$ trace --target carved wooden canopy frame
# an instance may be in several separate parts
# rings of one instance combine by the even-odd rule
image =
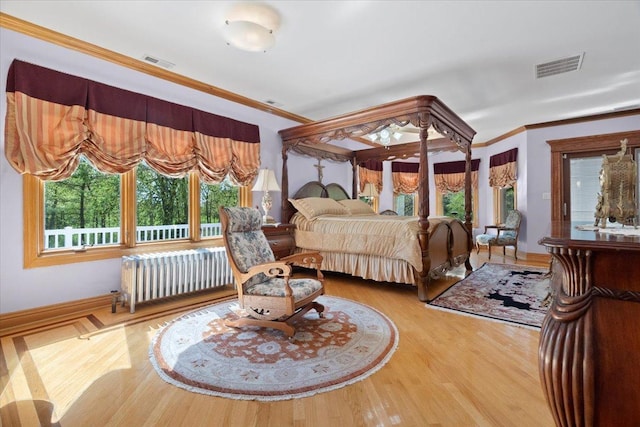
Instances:
[[[391,160],[399,158],[418,157],[420,161],[418,194],[419,200],[419,218],[420,230],[418,235],[423,254],[423,270],[421,274],[428,274],[430,264],[428,250],[429,181],[428,166],[428,153],[435,151],[462,151],[465,155],[465,225],[472,236],[471,208],[471,146],[475,131],[435,96],[422,95],[385,104],[324,120],[301,125],[279,131],[283,142],[282,155],[283,159],[282,182],[282,213],[283,221],[288,221],[293,213],[293,208],[288,200],[289,196],[287,162],[289,151],[321,159],[329,159],[337,161],[350,161],[353,169],[352,197],[357,198],[357,177],[356,168],[359,163],[368,159],[383,160]],[[391,125],[403,126],[410,124],[419,129],[419,142],[353,151],[336,148],[335,142],[346,139],[363,137],[368,134],[379,131]],[[432,126],[443,138],[428,140],[428,131]],[[471,236],[467,246],[471,249]]]

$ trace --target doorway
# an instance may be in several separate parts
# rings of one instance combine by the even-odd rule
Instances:
[[[627,139],[628,152],[633,154],[637,162],[640,155],[640,131],[632,131],[619,133],[546,141],[551,147],[551,217],[553,225],[563,227],[576,224],[595,223],[594,215],[597,202],[597,196],[600,191],[599,175],[602,162],[602,154],[614,154],[619,151],[621,139]]]

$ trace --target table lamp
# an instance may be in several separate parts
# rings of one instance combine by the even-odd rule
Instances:
[[[281,191],[273,171],[268,169],[260,169],[257,179],[251,191],[259,191],[263,192],[262,203],[262,208],[264,212],[263,221],[266,224],[273,223],[276,221],[268,214],[272,206],[272,199],[269,193],[271,191]]]

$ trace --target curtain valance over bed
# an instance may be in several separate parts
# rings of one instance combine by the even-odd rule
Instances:
[[[160,173],[177,178],[194,169],[206,183],[220,183],[228,173],[237,184],[248,185],[253,181],[260,167],[260,143],[258,126],[187,107],[20,61],[15,59],[9,69],[7,81],[7,113],[5,125],[5,154],[10,164],[20,173],[28,173],[45,180],[60,180],[70,177],[77,168],[80,154],[84,154],[99,170],[109,173],[123,173],[130,170],[143,160]]]

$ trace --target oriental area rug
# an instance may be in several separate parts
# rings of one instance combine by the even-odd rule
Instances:
[[[225,325],[225,320],[236,318],[237,300],[219,303],[184,315],[163,326],[153,338],[149,351],[150,361],[161,378],[170,384],[193,392],[234,399],[272,401],[304,397],[340,388],[364,379],[380,369],[390,358],[397,348],[399,337],[397,329],[393,322],[382,313],[370,307],[350,300],[324,295],[316,300],[326,306],[323,319],[313,309],[294,324],[297,332],[291,341],[281,331],[265,328],[230,328]]]
[[[547,269],[519,265],[497,264],[486,263],[465,278],[458,282],[427,304],[428,307],[515,324],[530,328],[539,329],[546,314],[551,301],[551,285]]]

